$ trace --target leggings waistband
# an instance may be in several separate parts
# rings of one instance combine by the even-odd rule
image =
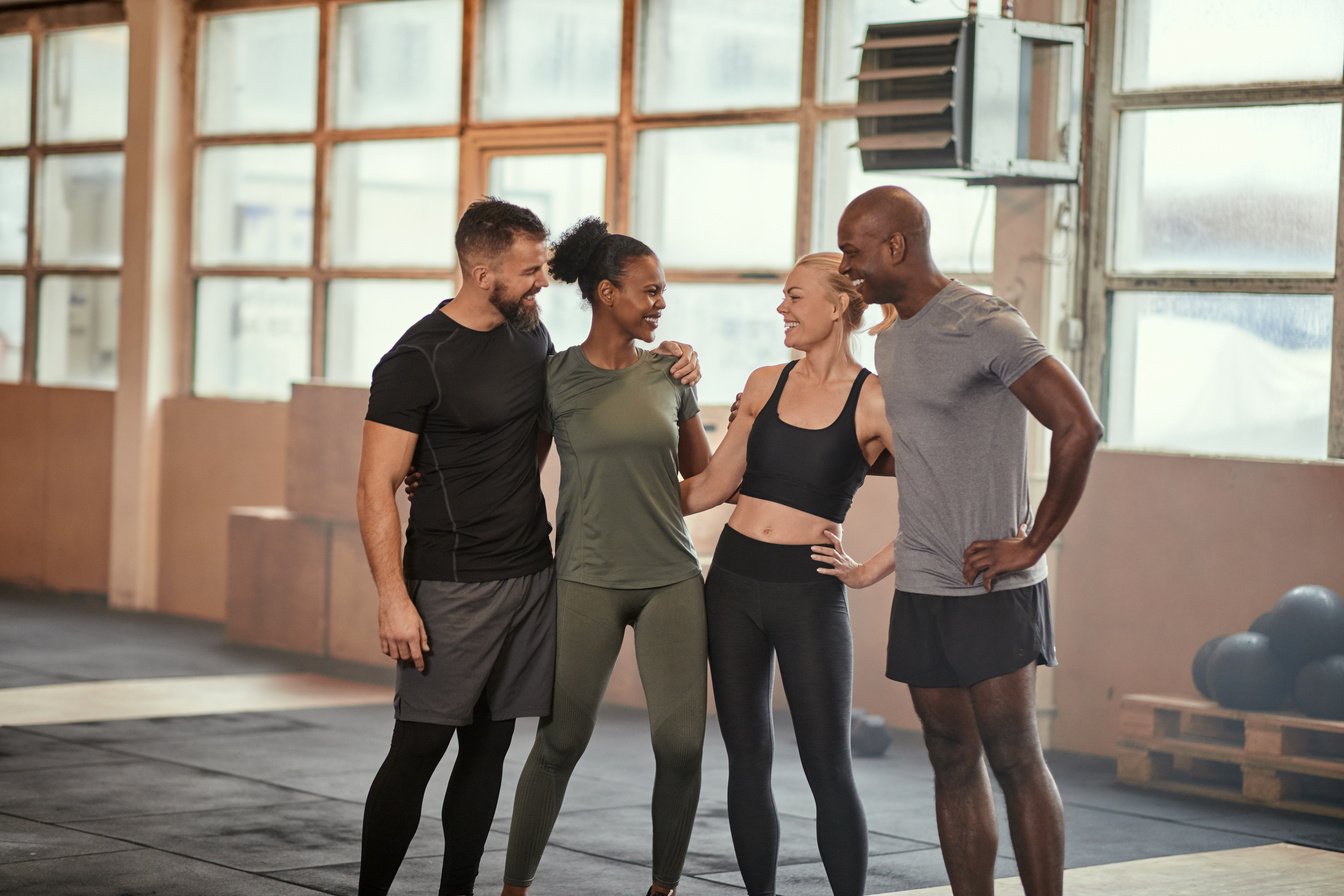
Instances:
[[[740,575],[767,582],[815,582],[829,578],[817,572],[818,561],[812,560],[812,544],[777,544],[760,541],[745,535],[726,525],[720,535],[713,559],[713,565]]]

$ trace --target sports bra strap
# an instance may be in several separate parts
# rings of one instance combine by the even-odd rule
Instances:
[[[851,417],[856,411],[862,386],[871,372],[866,368],[861,368],[860,373],[856,376],[846,403],[843,414]]]
[[[790,373],[797,364],[799,360],[795,359],[787,363],[779,376],[775,387],[770,397],[762,407],[762,411],[772,407],[776,408],[776,415],[779,401]]]
[[[853,420],[856,410],[863,384],[871,372],[866,368],[861,368],[853,383],[845,404],[832,426],[845,420]],[[787,363],[778,378],[775,388],[767,402],[762,406],[761,413],[772,412],[778,420],[779,416],[778,406],[781,396],[789,375],[799,361],[796,359]]]

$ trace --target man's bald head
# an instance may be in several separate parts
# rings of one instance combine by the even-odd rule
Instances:
[[[860,283],[861,293],[867,302],[902,305],[912,296],[927,297],[938,291],[947,281],[938,270],[930,250],[930,217],[924,205],[907,190],[894,186],[883,186],[868,190],[851,201],[840,218],[837,237],[842,256],[841,273]]]
[[[884,239],[898,233],[904,236],[908,253],[917,257],[928,256],[931,223],[927,209],[912,193],[898,186],[879,186],[863,193],[850,202],[840,220],[849,223],[860,231]]]

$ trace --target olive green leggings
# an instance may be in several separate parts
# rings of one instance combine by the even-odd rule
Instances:
[[[533,747],[522,771],[516,792],[505,871],[505,883],[530,887],[559,812],[570,776],[586,748],[628,624],[634,628],[638,666],[648,709],[656,771],[652,797],[653,881],[671,888],[679,882],[698,802],[706,704],[706,630],[702,580],[698,577],[654,589],[617,589],[601,588],[563,580],[558,583],[557,650],[553,713],[541,721]]]

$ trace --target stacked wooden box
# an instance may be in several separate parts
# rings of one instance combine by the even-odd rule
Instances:
[[[230,515],[226,629],[230,640],[377,665],[391,665],[377,646],[377,596],[365,560],[356,517],[355,489],[368,389],[296,383],[288,410],[284,507],[235,507]]]

